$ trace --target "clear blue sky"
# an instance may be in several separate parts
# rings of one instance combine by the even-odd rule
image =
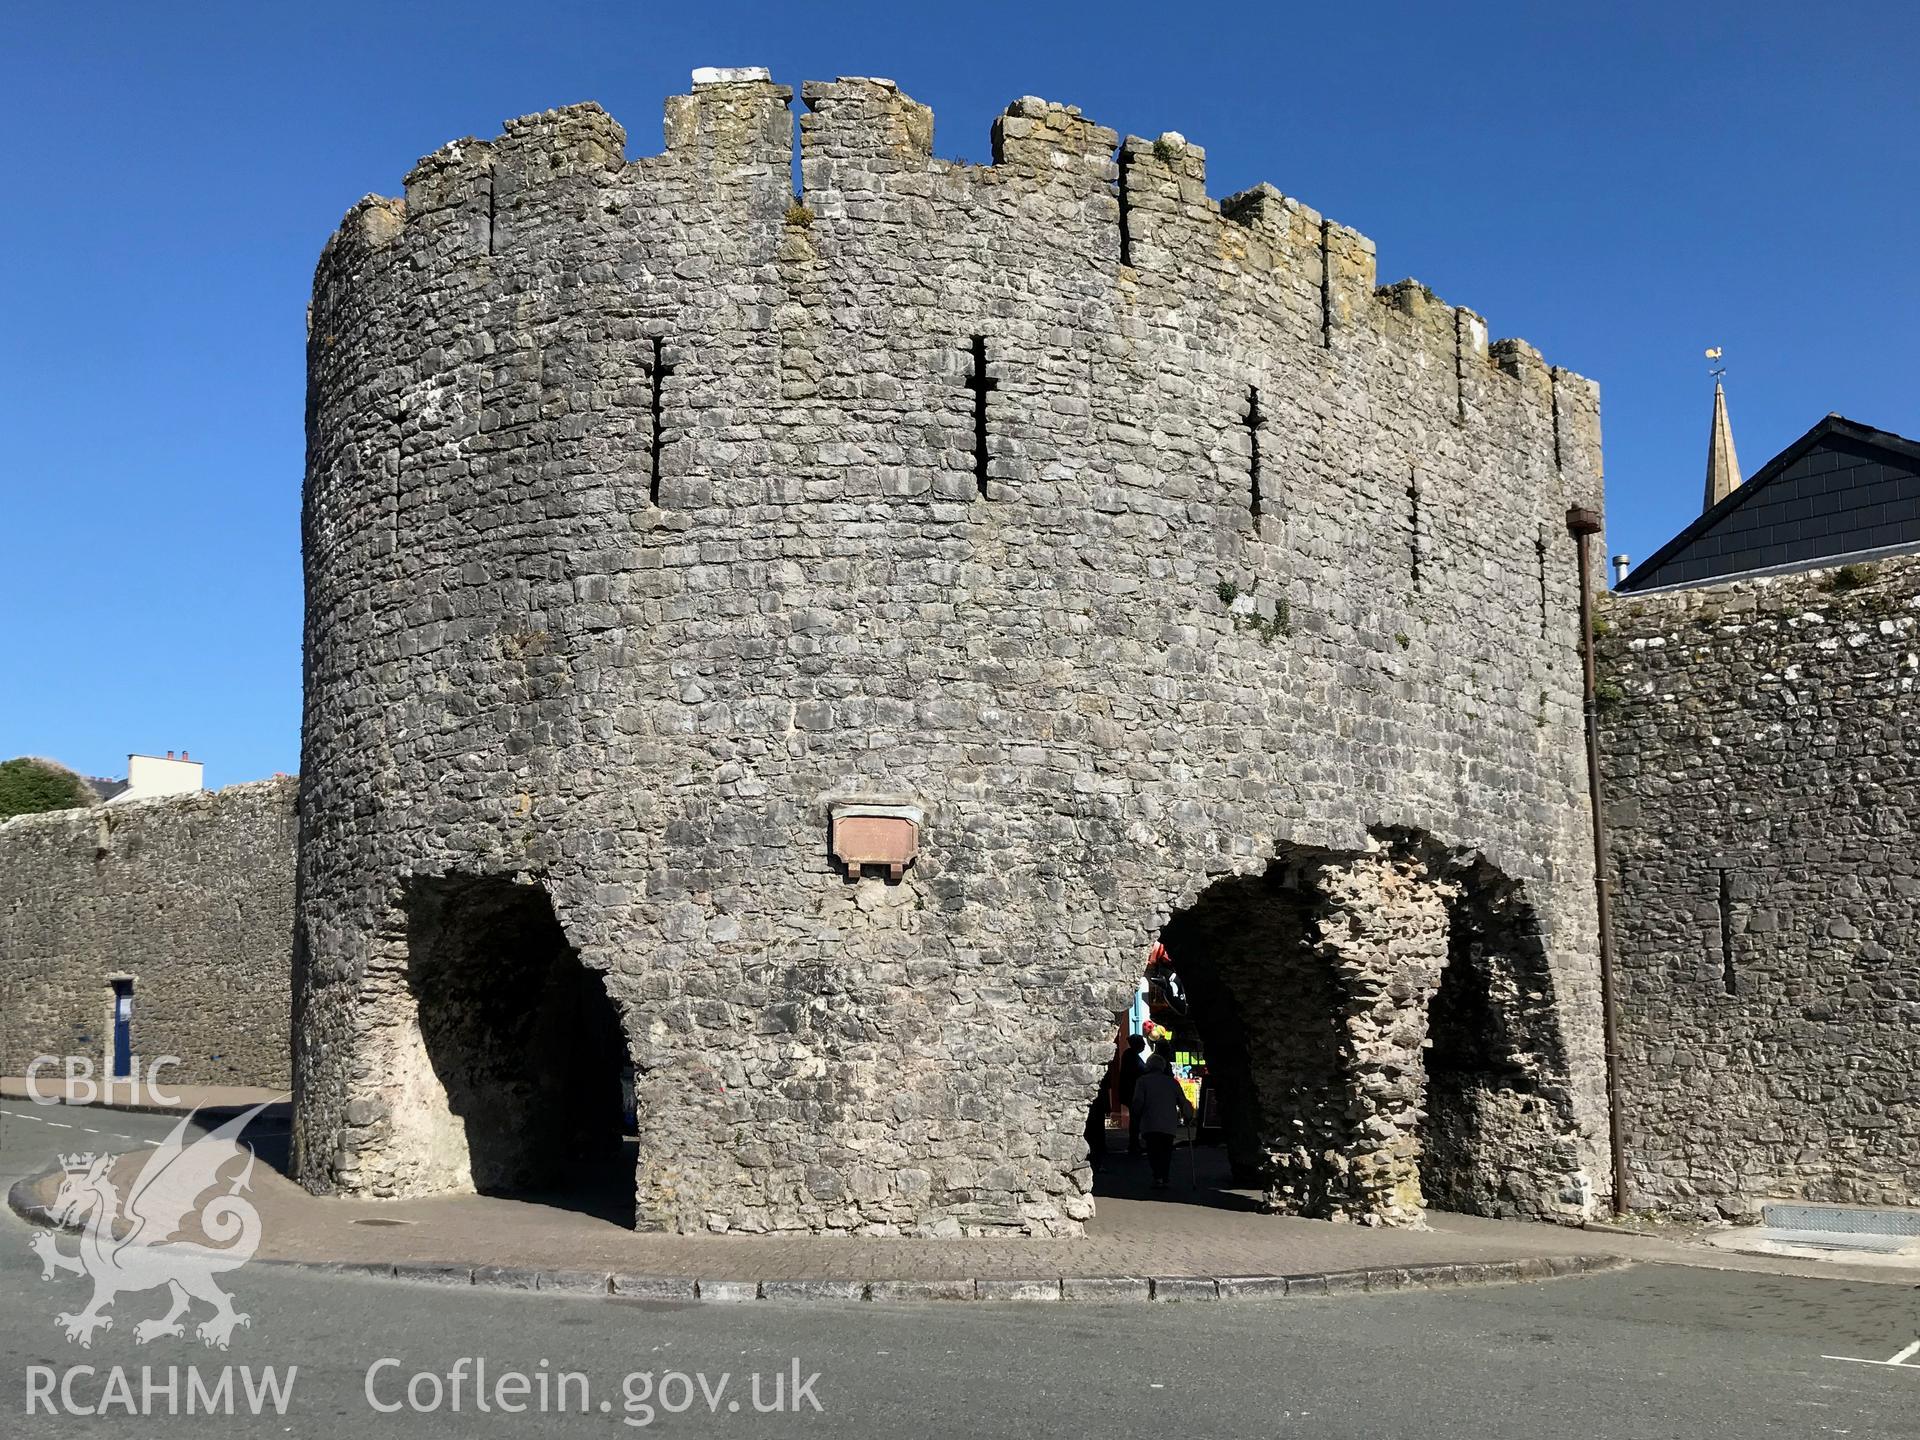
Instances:
[[[1702,348],[1725,345],[1735,437],[1749,473],[1829,410],[1908,435],[1920,434],[1914,341],[1920,334],[1920,189],[1914,177],[1920,25],[1910,4],[1693,3],[1440,5],[833,3],[689,4],[110,3],[14,6],[0,44],[0,86],[14,118],[0,168],[0,752],[48,754],[90,773],[123,774],[125,752],[191,748],[216,786],[298,767],[303,310],[319,247],[361,193],[395,193],[414,159],[463,134],[493,135],[504,117],[595,98],[626,124],[636,155],[659,150],[661,102],[700,64],[766,64],[784,81],[885,74],[937,112],[936,150],[985,160],[991,116],[1022,93],[1074,103],[1126,134],[1176,129],[1206,147],[1216,197],[1265,179],[1377,241],[1383,282],[1411,275],[1603,385],[1611,547],[1645,556],[1698,510],[1709,407]]]

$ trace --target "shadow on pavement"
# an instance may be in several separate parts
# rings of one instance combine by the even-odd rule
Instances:
[[[486,1195],[579,1214],[631,1231],[636,1223],[633,1178],[637,1167],[638,1139],[628,1135],[621,1143],[619,1160],[584,1161],[557,1177],[560,1183],[549,1189],[488,1189]],[[297,1184],[291,1173],[291,1107],[276,1104],[255,1118],[240,1135],[241,1142],[252,1147],[260,1162],[270,1167],[290,1183]],[[205,1107],[196,1113],[192,1128],[209,1132],[242,1112],[245,1107]]]
[[[1235,1184],[1224,1147],[1207,1145],[1192,1147],[1183,1143],[1175,1149],[1168,1189],[1152,1189],[1150,1166],[1145,1155],[1131,1156],[1126,1153],[1124,1139],[1109,1138],[1107,1153],[1096,1160],[1093,1193],[1096,1199],[1124,1199],[1153,1203],[1196,1206],[1224,1210],[1258,1212],[1264,1208],[1259,1191]]]

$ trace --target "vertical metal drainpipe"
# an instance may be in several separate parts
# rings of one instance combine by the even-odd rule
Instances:
[[[1614,1175],[1610,1208],[1616,1216],[1628,1211],[1626,1156],[1623,1125],[1609,892],[1606,876],[1608,841],[1602,804],[1589,540],[1603,529],[1600,514],[1589,507],[1573,506],[1567,513],[1567,527],[1576,540],[1579,564],[1581,648],[1583,664],[1583,705],[1594,857],[1594,881],[1596,895],[1611,1167]]]

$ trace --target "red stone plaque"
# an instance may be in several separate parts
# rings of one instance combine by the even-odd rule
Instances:
[[[832,807],[830,822],[830,846],[832,857],[844,868],[850,878],[857,878],[869,868],[882,869],[889,880],[897,882],[917,855],[919,830],[925,813],[916,805],[837,803]]]

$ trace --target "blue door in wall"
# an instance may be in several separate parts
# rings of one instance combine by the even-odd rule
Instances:
[[[131,1071],[132,1046],[131,1041],[131,1025],[133,1010],[133,986],[130,980],[113,981],[113,1049],[112,1076],[117,1079],[128,1078]]]

